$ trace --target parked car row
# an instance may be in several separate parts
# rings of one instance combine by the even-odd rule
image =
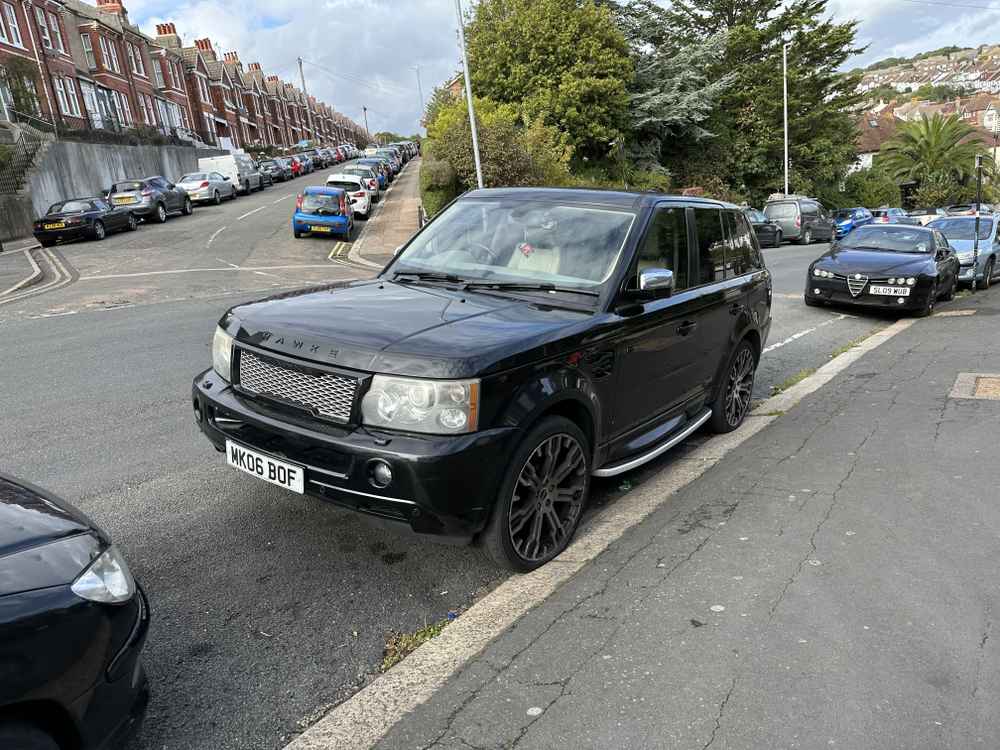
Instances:
[[[52,204],[45,213],[34,222],[33,234],[43,247],[50,247],[61,241],[86,239],[102,241],[109,233],[137,230],[140,222],[165,223],[171,215],[191,215],[196,204],[219,204],[314,171],[315,169],[338,164],[361,155],[361,150],[349,143],[337,147],[316,149],[287,157],[276,157],[258,162],[245,153],[199,158],[197,171],[182,175],[175,183],[160,175],[120,180],[98,195],[73,198]],[[379,179],[367,169],[359,175],[371,179]],[[381,185],[373,198],[379,201]]]

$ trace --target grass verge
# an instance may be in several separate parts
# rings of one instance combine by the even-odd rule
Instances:
[[[800,371],[788,378],[780,384],[771,387],[772,395],[776,395],[790,388],[816,372],[816,368],[807,368]]]
[[[446,619],[438,622],[426,625],[412,633],[393,633],[388,637],[384,650],[383,659],[381,665],[381,672],[385,672],[401,661],[421,645],[439,635],[450,622]]]

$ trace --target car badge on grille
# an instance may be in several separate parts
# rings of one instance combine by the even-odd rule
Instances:
[[[847,279],[849,291],[853,297],[858,297],[864,290],[870,278],[858,273],[857,273]]]

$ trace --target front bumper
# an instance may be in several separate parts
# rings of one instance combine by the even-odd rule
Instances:
[[[807,282],[805,290],[805,298],[812,301],[841,305],[846,305],[887,310],[910,311],[922,309],[926,306],[931,286],[924,280],[920,280],[915,287],[910,288],[910,295],[906,297],[898,297],[882,295],[874,295],[869,292],[870,285],[866,285],[862,293],[855,297],[848,289],[845,281],[838,279],[822,279],[811,277]]]
[[[973,280],[973,264],[961,265],[958,278],[961,283],[971,283]],[[975,274],[975,280],[980,281],[984,279],[985,267],[977,267]]]
[[[834,230],[835,237],[838,239],[842,238],[848,234],[854,229],[853,225],[843,226],[837,225]]]
[[[150,621],[150,610],[148,600],[142,588],[136,585],[137,616],[127,640],[112,660],[105,674],[95,687],[76,700],[70,711],[78,718],[85,747],[100,750],[115,750],[126,746],[131,738],[139,733],[149,701],[150,694],[148,680],[140,657],[148,632]]]
[[[432,535],[443,541],[467,544],[487,523],[502,476],[521,433],[516,428],[503,427],[460,436],[415,435],[338,426],[240,395],[211,369],[195,378],[192,393],[196,419],[203,433],[218,451],[225,451],[226,439],[303,467],[307,494],[421,534]],[[382,490],[369,482],[369,463],[374,459],[386,460],[393,472],[393,482]]]

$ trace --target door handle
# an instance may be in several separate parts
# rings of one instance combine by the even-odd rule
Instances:
[[[697,328],[697,322],[688,320],[680,324],[677,329],[677,333],[681,336],[687,336]]]

